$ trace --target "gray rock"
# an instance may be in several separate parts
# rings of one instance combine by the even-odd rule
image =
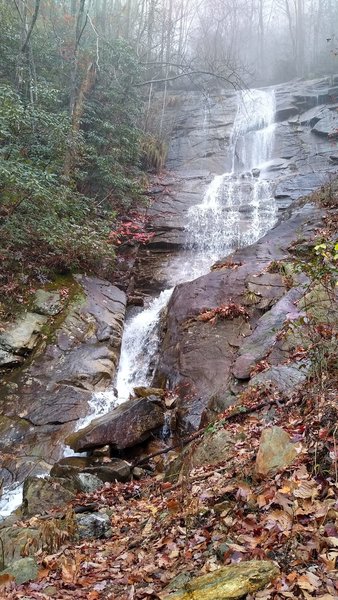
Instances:
[[[69,280],[69,304],[57,320],[48,325],[48,343],[40,344],[29,364],[13,373],[10,382],[3,385],[0,403],[0,411],[3,416],[0,421],[1,436],[0,447],[3,459],[0,470],[0,478],[4,478],[6,487],[17,481],[21,483],[27,475],[41,472],[41,463],[47,470],[61,457],[64,438],[74,430],[76,420],[86,416],[93,391],[107,389],[115,373],[119,355],[126,304],[126,294],[108,282],[95,278],[80,276]],[[33,313],[27,313],[34,316],[34,326],[30,331],[37,329],[35,323],[44,323],[47,317]],[[30,338],[27,335],[20,347],[27,347]],[[49,464],[45,465],[46,456]],[[20,421],[19,428],[16,420]]]
[[[271,367],[265,371],[258,374],[251,378],[250,384],[255,385],[260,384],[271,383],[278,389],[285,394],[291,394],[298,386],[304,382],[308,374],[309,366],[304,364],[297,363],[292,365],[276,365]]]
[[[41,289],[36,291],[33,305],[34,311],[42,315],[51,316],[55,316],[61,312],[62,308],[61,296],[59,292],[51,292]]]
[[[0,575],[8,574],[13,576],[17,585],[20,585],[29,581],[33,581],[37,579],[38,573],[38,565],[35,558],[29,557],[22,558],[14,562],[8,567],[0,573]]]
[[[51,471],[52,477],[59,477],[73,480],[76,486],[79,473],[92,475],[99,479],[102,487],[102,482],[110,482],[117,481],[124,482],[129,480],[131,474],[130,465],[128,462],[118,458],[107,459],[102,462],[102,458],[94,456],[90,457],[70,457],[64,458],[54,465]]]
[[[31,312],[27,312],[20,316],[19,316],[15,322],[10,324],[0,336],[0,347],[4,350],[16,354],[24,354],[32,350],[36,345],[39,338],[39,334],[43,326],[47,321],[47,317]]]
[[[108,515],[104,513],[100,512],[101,513],[82,514],[76,515],[76,519],[78,528],[78,534],[81,539],[95,539],[108,538],[111,534],[111,530],[110,519]]]
[[[323,116],[320,119],[314,126],[312,130],[315,133],[321,136],[327,137],[332,139],[338,137],[338,114],[327,109],[323,112]]]
[[[92,493],[99,489],[103,486],[103,481],[94,474],[88,473],[78,473],[74,479],[74,482],[78,490],[84,493]]]

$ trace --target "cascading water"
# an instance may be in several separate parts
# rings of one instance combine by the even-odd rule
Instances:
[[[276,214],[275,202],[270,183],[262,178],[260,171],[271,156],[274,142],[275,127],[274,123],[275,101],[274,91],[250,90],[241,94],[231,140],[232,160],[232,172],[215,177],[207,190],[202,203],[194,206],[188,211],[188,236],[187,245],[190,250],[195,250],[194,263],[210,264],[235,248],[255,242],[274,225]]]
[[[160,316],[162,309],[167,305],[173,289],[169,289],[162,292],[159,297],[154,299],[148,307],[133,318],[126,325],[122,343],[121,354],[116,384],[118,403],[127,400],[135,385],[143,386],[150,383],[154,369],[152,362],[158,348],[159,336],[158,326]]]
[[[206,272],[212,263],[229,253],[237,247],[250,244],[257,240],[273,226],[276,218],[275,202],[269,182],[261,178],[260,171],[271,157],[274,141],[275,127],[274,123],[275,105],[275,96],[273,91],[252,90],[239,93],[238,110],[234,124],[230,147],[232,154],[232,172],[214,178],[204,196],[202,203],[191,208],[188,213],[187,238],[187,252],[182,254],[180,271],[176,271],[174,285],[185,280],[190,280]],[[158,334],[160,314],[168,302],[173,288],[165,291],[146,308],[127,322],[122,344],[120,362],[116,385],[118,403],[127,400],[135,385],[150,385],[154,369],[154,360],[158,347]],[[207,130],[207,121],[210,110],[210,100],[204,104],[204,129]]]

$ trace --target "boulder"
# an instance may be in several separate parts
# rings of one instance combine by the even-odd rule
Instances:
[[[14,562],[3,571],[0,573],[0,577],[3,575],[8,574],[14,577],[15,583],[18,585],[31,581],[36,580],[38,575],[38,565],[35,558],[31,557],[26,557],[18,560]]]
[[[0,528],[0,536],[3,546],[3,556],[1,556],[1,560],[3,559],[5,566],[21,559],[24,552],[26,555],[35,555],[38,549],[41,549],[42,545],[41,540],[41,533],[37,527],[26,527],[10,526],[12,525]]]
[[[34,311],[42,315],[49,316],[54,316],[60,313],[63,307],[61,300],[61,294],[56,291],[49,291],[42,289],[36,291],[33,304]]]
[[[15,322],[10,324],[0,335],[0,348],[13,354],[23,355],[33,350],[37,343],[42,327],[47,323],[47,317],[28,311],[17,318]]]
[[[235,565],[224,567],[202,576],[191,579],[185,582],[182,588],[171,593],[165,592],[160,595],[161,600],[202,600],[215,600],[238,599],[262,589],[278,576],[279,570],[277,566],[271,561],[248,561]]]
[[[293,462],[297,454],[296,448],[295,444],[291,443],[289,435],[281,428],[275,426],[262,431],[258,453],[256,459],[256,471],[258,474],[263,476],[269,473],[285,468]]]
[[[32,476],[26,478],[23,488],[23,513],[25,517],[29,517],[35,515],[44,513],[53,508],[59,507],[66,504],[74,498],[76,493],[76,486],[66,479],[46,477],[46,478]]]
[[[73,481],[75,486],[80,474],[87,474],[99,479],[101,486],[103,482],[110,482],[117,481],[124,482],[129,480],[131,475],[130,465],[127,461],[117,458],[109,459],[104,456],[104,462],[98,457],[93,456],[91,457],[70,457],[64,458],[54,465],[51,471],[51,476],[61,478],[69,479]]]
[[[109,413],[93,421],[85,428],[71,435],[66,439],[66,443],[75,451],[80,452],[93,448],[107,444],[117,449],[122,449],[132,447],[140,443],[149,438],[152,432],[162,426],[164,422],[164,409],[158,397],[154,396],[145,398],[141,398],[129,401],[122,404]]]
[[[94,492],[102,487],[103,481],[94,474],[88,473],[80,473],[75,476],[73,480],[76,487],[81,492],[89,494]]]
[[[110,523],[110,519],[108,515],[102,512],[97,513],[83,514],[76,515],[77,531],[80,540],[85,539],[97,539],[106,538],[110,537],[112,532]]]

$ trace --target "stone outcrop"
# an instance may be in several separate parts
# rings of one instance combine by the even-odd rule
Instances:
[[[269,561],[247,561],[236,565],[224,567],[202,576],[193,578],[185,583],[183,588],[179,590],[160,594],[162,600],[206,600],[221,600],[242,598],[264,588],[274,579],[278,576],[279,570],[273,562]]]
[[[236,114],[237,100],[235,93],[220,91],[211,93],[207,100],[197,92],[176,93],[167,110],[166,117],[172,131],[167,163],[171,175],[155,177],[150,192],[155,199],[147,214],[151,217],[150,230],[155,234],[148,247],[158,252],[176,251],[184,246],[186,241],[185,227],[187,223],[187,214],[190,207],[200,202],[206,188],[214,176],[231,170],[229,151],[233,123]],[[301,197],[309,194],[328,181],[334,172],[332,139],[337,135],[338,123],[337,103],[338,99],[337,87],[331,84],[330,77],[311,81],[299,81],[284,83],[275,87],[276,97],[276,140],[272,160],[260,171],[263,178],[272,182],[278,208],[283,210]],[[147,271],[147,276],[153,278],[154,274]]]
[[[0,400],[1,415],[0,420],[0,450],[1,454],[0,477],[6,487],[15,482],[22,482],[26,476],[47,472],[52,464],[62,456],[65,438],[74,428],[77,420],[86,416],[89,409],[88,403],[94,393],[105,390],[110,384],[118,363],[126,304],[126,295],[120,290],[104,280],[78,275],[75,280],[68,280],[68,299],[60,313],[60,294],[48,292],[36,295],[33,308],[45,314],[30,312],[26,313],[2,334],[0,343],[9,353],[30,353],[29,359],[24,366],[4,375]]]
[[[296,448],[295,444],[291,443],[290,438],[286,431],[279,427],[273,427],[263,430],[260,441],[259,449],[256,459],[256,472],[260,475],[264,476],[271,472],[277,471],[278,469],[285,468],[293,462],[297,454]]]
[[[286,322],[295,319],[302,314],[302,308],[296,305],[304,293],[302,285],[295,280],[295,287],[288,291],[285,281],[279,274],[267,273],[268,266],[282,261],[286,265],[295,251],[292,244],[300,234],[303,243],[312,238],[316,229],[320,224],[323,212],[312,205],[301,205],[256,244],[238,251],[223,261],[219,261],[218,268],[195,280],[176,287],[169,303],[164,324],[164,332],[156,378],[156,382],[164,383],[178,395],[178,411],[179,419],[186,429],[197,429],[203,421],[212,419],[213,412],[220,412],[235,400],[234,389],[240,380],[248,381],[256,365],[268,356],[272,370],[286,357],[285,343],[278,339],[278,334]],[[249,322],[240,317],[233,319],[219,319],[214,326],[207,322],[201,322],[197,317],[206,309],[212,309],[231,302],[245,306],[249,315]],[[269,369],[263,373],[269,381]],[[271,371],[272,380],[276,378],[276,372]],[[288,384],[284,377],[284,391]],[[230,268],[236,262],[238,267]],[[295,383],[290,378],[290,386]]]
[[[80,452],[107,444],[113,448],[119,450],[135,446],[149,438],[151,434],[162,426],[164,422],[164,408],[158,396],[151,396],[144,398],[139,398],[123,403],[105,415],[91,422],[87,427],[72,434],[66,439],[66,443],[75,451]]]

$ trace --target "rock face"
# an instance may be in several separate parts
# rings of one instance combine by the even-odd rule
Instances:
[[[186,244],[185,227],[188,221],[188,212],[190,207],[200,202],[206,188],[215,175],[222,174],[231,170],[230,146],[232,129],[238,101],[235,93],[219,91],[210,93],[208,101],[197,92],[177,93],[173,96],[165,117],[167,129],[171,131],[171,140],[166,167],[171,171],[170,176],[154,178],[152,192],[155,201],[148,211],[151,218],[150,230],[155,234],[148,247],[158,252],[176,251]],[[272,183],[278,209],[283,210],[304,195],[309,194],[328,181],[335,168],[332,159],[332,139],[337,133],[337,95],[328,78],[309,81],[299,81],[284,83],[275,87],[276,99],[276,140],[271,161],[260,170],[261,176]],[[145,274],[145,279],[154,279],[154,267]],[[253,175],[257,176],[257,169],[253,169]]]
[[[295,444],[292,444],[288,435],[282,428],[278,427],[264,429],[261,436],[259,449],[256,460],[256,472],[260,475],[264,476],[271,472],[276,471],[281,468],[284,468],[291,464],[297,455]]]
[[[268,356],[272,367],[277,366],[285,355],[282,342],[277,340],[278,334],[287,320],[298,318],[301,313],[295,303],[303,295],[303,287],[297,286],[288,291],[280,275],[266,272],[272,261],[287,263],[293,252],[291,246],[300,231],[304,242],[312,237],[321,220],[322,212],[310,204],[299,207],[256,244],[238,251],[224,261],[220,261],[218,268],[195,280],[176,287],[169,303],[163,328],[164,332],[156,378],[158,382],[164,383],[178,395],[178,415],[180,423],[188,430],[197,429],[203,421],[212,419],[213,412],[220,412],[235,400],[233,388],[239,380],[249,380],[253,369],[260,361]],[[249,322],[240,317],[233,319],[219,319],[214,326],[197,318],[204,310],[215,308],[230,302],[246,307],[249,315]],[[236,269],[226,266],[234,263],[238,264]],[[264,375],[269,378],[269,370]]]
[[[262,589],[275,578],[279,575],[279,570],[273,562],[267,561],[247,561],[237,565],[225,567],[203,576],[194,578],[185,584],[183,589],[177,591],[172,593],[165,593],[160,595],[162,600],[205,600],[221,600],[242,598],[247,595]]]
[[[93,421],[85,428],[69,436],[66,441],[69,446],[77,452],[86,450],[108,444],[115,449],[125,449],[136,445],[149,438],[152,432],[161,427],[164,422],[164,408],[159,398],[155,396],[133,400],[124,403],[119,406],[109,413]]]
[[[81,276],[69,282],[69,303],[58,316],[57,320],[37,313],[28,313],[22,318],[21,325],[14,334],[12,328],[2,335],[1,342],[11,352],[25,352],[35,344],[38,326],[43,328],[39,343],[35,346],[27,366],[12,372],[4,377],[0,399],[0,429],[1,433],[0,450],[2,455],[0,474],[5,486],[23,481],[26,476],[45,472],[62,456],[64,439],[74,428],[75,422],[88,414],[88,402],[94,392],[107,389],[114,375],[118,361],[127,296],[117,288],[104,280]],[[37,310],[55,314],[59,307],[56,295],[43,294],[36,298]]]

